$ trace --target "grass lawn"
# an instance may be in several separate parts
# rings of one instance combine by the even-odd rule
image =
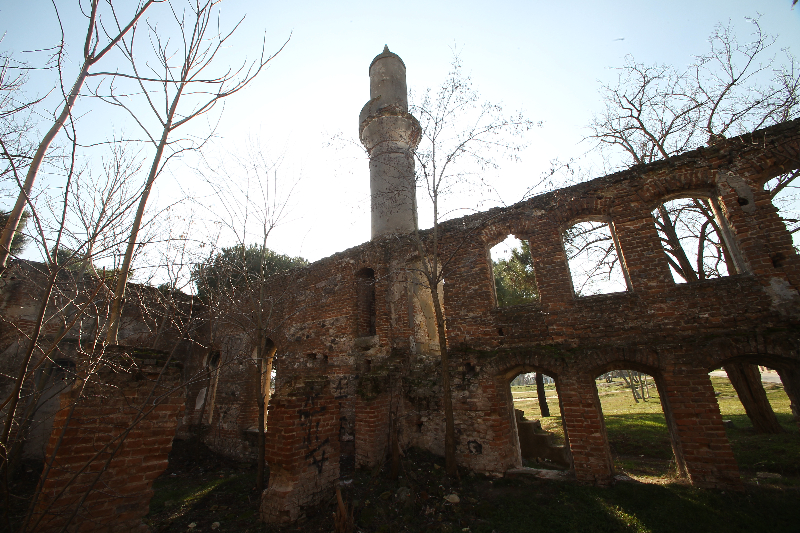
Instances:
[[[597,381],[598,393],[601,401],[607,432],[616,470],[643,481],[667,482],[673,479],[676,473],[670,439],[657,390],[654,386],[650,388],[650,398],[636,403],[630,390],[620,378],[615,378],[614,382]],[[754,479],[758,471],[782,474],[784,484],[800,484],[800,469],[800,435],[791,415],[789,399],[780,383],[763,383],[769,400],[780,422],[788,432],[782,435],[756,435],[729,380],[725,377],[710,377],[716,392],[723,419],[732,421],[735,427],[726,430],[744,479]],[[527,419],[541,419],[543,428],[554,433],[558,442],[563,443],[563,428],[554,384],[546,386],[551,417],[542,419],[533,386],[512,387],[516,408],[524,410]]]

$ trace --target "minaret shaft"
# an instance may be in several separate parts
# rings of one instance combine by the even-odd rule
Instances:
[[[388,47],[372,61],[370,68],[370,100],[360,112],[360,138],[370,156],[371,222],[371,238],[375,239],[384,235],[410,233],[416,228],[417,215],[414,152],[419,142],[420,128],[418,121],[408,113],[406,74],[405,66],[399,56],[388,51]]]

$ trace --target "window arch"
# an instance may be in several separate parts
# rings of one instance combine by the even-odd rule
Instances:
[[[503,241],[492,247],[489,253],[491,262],[496,302],[497,307],[534,303],[539,301],[539,293],[529,242],[510,235]]]
[[[794,249],[800,252],[800,180],[797,179],[800,174],[800,169],[797,169],[780,175],[765,182],[763,185],[764,190],[768,193],[771,201],[785,225],[787,230],[792,236]]]
[[[654,222],[675,283],[694,282],[737,274],[735,255],[730,243],[725,238],[725,228],[721,225],[715,200],[707,197],[693,196],[672,199],[659,204],[653,212]]]
[[[375,293],[375,271],[371,268],[364,268],[356,273],[356,292],[357,304],[356,323],[356,337],[366,337],[376,335],[376,316]]]
[[[622,255],[612,225],[605,221],[590,220],[575,223],[561,232],[575,297],[628,291],[630,287],[627,273],[621,260]]]

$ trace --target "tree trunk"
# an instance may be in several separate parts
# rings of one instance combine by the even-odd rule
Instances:
[[[398,423],[396,415],[392,413],[392,418],[390,424],[390,442],[391,462],[390,477],[394,480],[398,479],[400,471],[400,451],[398,429]]]
[[[790,400],[791,406],[791,412],[796,423],[800,428],[800,368],[796,368],[779,369],[778,373],[782,382],[785,391]]]
[[[0,238],[0,267],[5,268],[10,253],[11,244],[19,224],[25,206],[31,196],[33,185],[40,167],[53,140],[66,122],[69,116],[86,78],[91,64],[88,60],[85,60],[78,76],[70,92],[65,101],[60,114],[40,143],[28,169],[25,181],[22,186],[14,207],[10,213],[5,227]]]
[[[265,484],[264,475],[266,467],[265,458],[265,437],[267,408],[271,394],[271,377],[275,351],[274,346],[262,366],[258,369],[263,373],[260,381],[262,388],[259,395],[259,416],[258,439],[257,443],[258,451],[258,462],[257,485],[259,493],[265,489],[264,484]]]
[[[780,425],[775,414],[770,405],[761,381],[760,373],[757,366],[745,363],[732,363],[723,367],[727,374],[754,428],[758,433],[773,434],[783,433],[784,429]]]
[[[435,283],[431,283],[432,278],[427,275],[435,314],[441,359],[443,398],[443,407],[445,418],[445,469],[449,476],[458,476],[455,454],[456,445],[455,440],[454,420],[449,369],[449,356],[446,335],[444,316]]]
[[[637,372],[638,376],[639,384],[641,399],[646,402],[645,392],[645,388],[643,376],[640,372]]]
[[[657,208],[662,220],[661,229],[665,234],[670,247],[670,251],[678,263],[681,271],[683,271],[678,273],[688,282],[699,280],[682,247],[678,235],[667,210],[662,204]]]
[[[639,403],[638,395],[632,373],[628,369],[628,375],[627,380],[623,373],[623,378],[629,386],[632,392],[635,403]]]
[[[539,406],[542,417],[551,417],[546,398],[546,393],[544,385],[544,377],[542,373],[536,371],[535,377],[537,392]]]

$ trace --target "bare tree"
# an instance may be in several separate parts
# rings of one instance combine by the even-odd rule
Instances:
[[[615,83],[602,85],[601,94],[605,104],[605,110],[592,119],[589,138],[596,140],[600,149],[612,148],[623,155],[623,165],[645,164],[660,159],[665,159],[706,144],[713,144],[727,137],[740,135],[756,129],[796,118],[800,113],[800,69],[795,58],[786,50],[780,51],[781,59],[773,51],[776,39],[763,33],[757,19],[749,19],[752,29],[751,39],[744,43],[739,41],[732,25],[718,25],[709,37],[710,52],[695,57],[689,67],[682,71],[667,65],[650,65],[638,62],[628,55]],[[798,172],[794,170],[765,184],[774,200],[790,190]],[[784,220],[796,231],[800,217],[793,208],[784,213]]]
[[[111,156],[105,161],[103,177],[97,178],[76,172],[72,165],[65,170],[66,184],[59,204],[53,202],[40,210],[41,202],[32,203],[32,219],[36,239],[47,261],[43,264],[18,261],[13,268],[21,269],[19,278],[31,303],[22,320],[14,316],[1,316],[5,334],[9,328],[15,330],[17,341],[6,348],[0,402],[3,423],[0,438],[0,485],[5,502],[6,530],[11,530],[12,518],[21,522],[21,531],[36,531],[46,515],[61,517],[66,527],[92,506],[85,506],[90,494],[102,486],[101,478],[133,429],[166,398],[160,394],[144,399],[126,399],[137,412],[126,427],[118,427],[119,432],[92,457],[74,471],[65,471],[53,461],[62,442],[59,437],[55,451],[45,458],[45,467],[26,516],[10,516],[11,502],[20,500],[12,491],[13,470],[32,427],[45,426],[56,414],[51,410],[40,414],[39,409],[49,401],[58,403],[60,394],[69,388],[74,400],[61,413],[66,413],[65,431],[74,409],[83,399],[85,388],[106,387],[102,371],[116,352],[108,352],[99,335],[112,293],[105,285],[109,280],[106,273],[98,271],[94,263],[124,242],[127,232],[122,231],[141,192],[134,187],[127,189],[124,184],[137,168],[137,159],[126,155],[121,144],[111,144]],[[167,349],[166,370],[180,345],[196,343],[203,317],[198,315],[193,299],[175,290],[162,293],[151,287],[129,286],[129,314],[135,314],[144,331],[136,341],[143,346],[149,340]],[[75,505],[70,504],[66,487],[43,506],[37,505],[48,476],[68,476],[67,486],[87,484]],[[189,267],[182,255],[185,251],[180,243],[170,259],[173,289],[179,289],[180,269]],[[71,369],[64,365],[65,342],[70,338],[78,347]],[[154,392],[159,385],[160,374],[153,384]],[[199,376],[189,376],[184,386]]]
[[[665,202],[658,206],[653,213],[655,223],[668,262],[673,272],[683,281],[690,282],[736,274],[734,260],[724,240],[714,212],[714,200],[707,198],[689,198]]]
[[[449,213],[443,202],[447,195],[460,188],[485,185],[485,171],[499,167],[499,158],[507,156],[515,158],[523,145],[521,137],[536,125],[520,113],[508,117],[501,106],[484,101],[472,85],[470,77],[464,74],[459,57],[454,57],[448,77],[436,92],[426,91],[419,102],[410,106],[411,113],[418,118],[422,133],[420,145],[416,152],[416,186],[424,191],[431,203],[433,211],[433,226],[424,237],[414,216],[413,242],[421,259],[420,264],[426,290],[430,295],[434,310],[442,368],[443,402],[445,418],[445,448],[446,470],[450,476],[458,475],[455,454],[455,435],[449,367],[449,354],[445,328],[445,313],[438,288],[444,279],[449,267],[449,257],[442,255],[440,239],[440,223]]]
[[[45,258],[45,264],[25,263],[17,266],[23,270],[32,304],[26,312],[28,320],[16,320],[12,317],[3,317],[4,326],[12,331],[17,340],[4,347],[14,368],[6,367],[0,406],[3,419],[0,437],[0,479],[5,497],[10,498],[9,483],[43,394],[53,395],[50,376],[57,366],[54,359],[61,342],[70,334],[84,341],[86,332],[84,320],[93,313],[97,316],[97,298],[106,286],[104,278],[95,274],[87,275],[86,265],[91,263],[92,255],[86,255],[98,233],[109,228],[109,224],[120,220],[119,205],[108,202],[99,210],[105,215],[96,217],[93,224],[97,231],[77,246],[77,250],[67,250],[62,244],[70,231],[67,214],[73,202],[76,176],[75,153],[76,145],[73,141],[69,165],[64,169],[65,183],[59,203],[40,212],[36,203],[29,202],[33,229],[31,233]],[[123,202],[121,209],[129,208]]]
[[[586,296],[603,293],[624,291],[628,289],[626,277],[620,263],[616,240],[612,229],[608,223],[596,221],[579,222],[563,231],[563,239],[572,278],[573,289],[576,296]]]
[[[278,52],[267,57],[263,45],[259,59],[245,63],[238,69],[223,68],[220,75],[212,74],[218,54],[241,24],[241,20],[226,34],[213,27],[218,2],[214,0],[189,0],[187,8],[181,11],[170,5],[179,36],[178,45],[158,32],[155,25],[149,24],[151,44],[156,63],[142,65],[135,51],[138,47],[135,28],[126,39],[121,39],[117,44],[129,63],[130,73],[104,72],[96,75],[111,76],[113,81],[103,99],[126,110],[143,129],[149,142],[156,150],[132,226],[112,302],[106,341],[112,344],[116,342],[122,303],[134,253],[139,243],[137,239],[145,209],[154,183],[171,159],[189,150],[196,150],[203,146],[204,141],[197,142],[187,135],[180,139],[173,139],[172,135],[191,121],[210,112],[225,98],[237,93],[251,82]],[[139,116],[131,104],[129,96],[119,93],[113,82],[118,79],[133,80],[139,88],[156,120],[156,130],[147,127],[144,117]],[[160,92],[160,103],[154,96]]]
[[[214,192],[216,213],[214,218],[234,237],[236,245],[225,248],[213,248],[204,262],[194,265],[193,275],[198,291],[209,307],[215,329],[234,333],[246,339],[246,344],[252,351],[252,358],[246,359],[259,376],[257,438],[258,462],[257,485],[259,491],[264,490],[266,412],[272,387],[272,375],[277,348],[271,337],[294,312],[284,308],[278,317],[277,311],[291,293],[292,283],[282,283],[282,289],[275,291],[269,280],[274,276],[308,264],[304,258],[287,256],[273,252],[267,246],[273,231],[287,220],[293,187],[280,184],[278,177],[280,162],[270,159],[255,139],[244,155],[229,155],[228,160],[234,165],[207,163],[206,168],[199,171]],[[259,243],[248,246],[248,242],[256,239]]]
[[[599,149],[613,148],[622,154],[626,165],[646,164],[659,159],[666,159],[706,144],[712,145],[726,138],[796,118],[800,112],[800,70],[794,57],[785,49],[781,60],[772,52],[776,39],[763,33],[757,19],[748,19],[753,28],[749,42],[740,42],[730,24],[716,26],[709,39],[710,51],[698,57],[683,71],[667,65],[648,65],[627,57],[615,84],[603,85],[601,91],[606,110],[592,118],[590,138],[597,141]],[[734,261],[722,237],[712,199],[695,198],[679,202],[666,202],[657,208],[654,217],[668,261],[674,273],[689,283],[736,272]],[[762,395],[740,393],[740,398],[756,427],[778,432],[780,427],[769,415],[759,418],[758,413],[772,412],[767,402],[756,405],[753,399]],[[775,202],[783,193],[791,192],[799,172],[791,171],[765,184]],[[736,390],[764,390],[758,373],[730,367],[731,380],[748,384]],[[799,216],[790,209],[781,213],[791,232],[796,232]]]
[[[101,59],[118,45],[126,34],[134,27],[150,6],[164,0],[148,0],[138,5],[127,23],[121,23],[112,1],[91,0],[87,16],[88,21],[80,69],[70,89],[62,84],[61,89],[63,99],[58,113],[54,115],[53,123],[38,144],[34,153],[27,165],[27,171],[24,182],[20,184],[19,194],[0,238],[0,268],[5,267],[10,253],[10,247],[24,209],[29,201],[36,178],[52,142],[69,121],[74,106],[88,77],[93,74],[89,72]],[[57,48],[56,54],[59,76],[62,81],[66,50],[63,27],[61,41]],[[107,26],[103,23],[101,12],[102,4],[108,4],[108,16],[115,24]],[[60,19],[57,8],[56,15]]]
[[[786,51],[783,63],[770,53],[776,38],[763,34],[757,19],[749,19],[753,27],[752,41],[740,44],[731,26],[717,26],[709,39],[711,49],[707,54],[698,56],[684,72],[667,65],[648,65],[636,61],[628,55],[615,84],[600,87],[606,110],[594,117],[590,125],[591,136],[602,147],[614,147],[622,150],[628,164],[641,164],[667,158],[729,136],[734,136],[797,117],[799,108],[800,73],[794,57]]]

